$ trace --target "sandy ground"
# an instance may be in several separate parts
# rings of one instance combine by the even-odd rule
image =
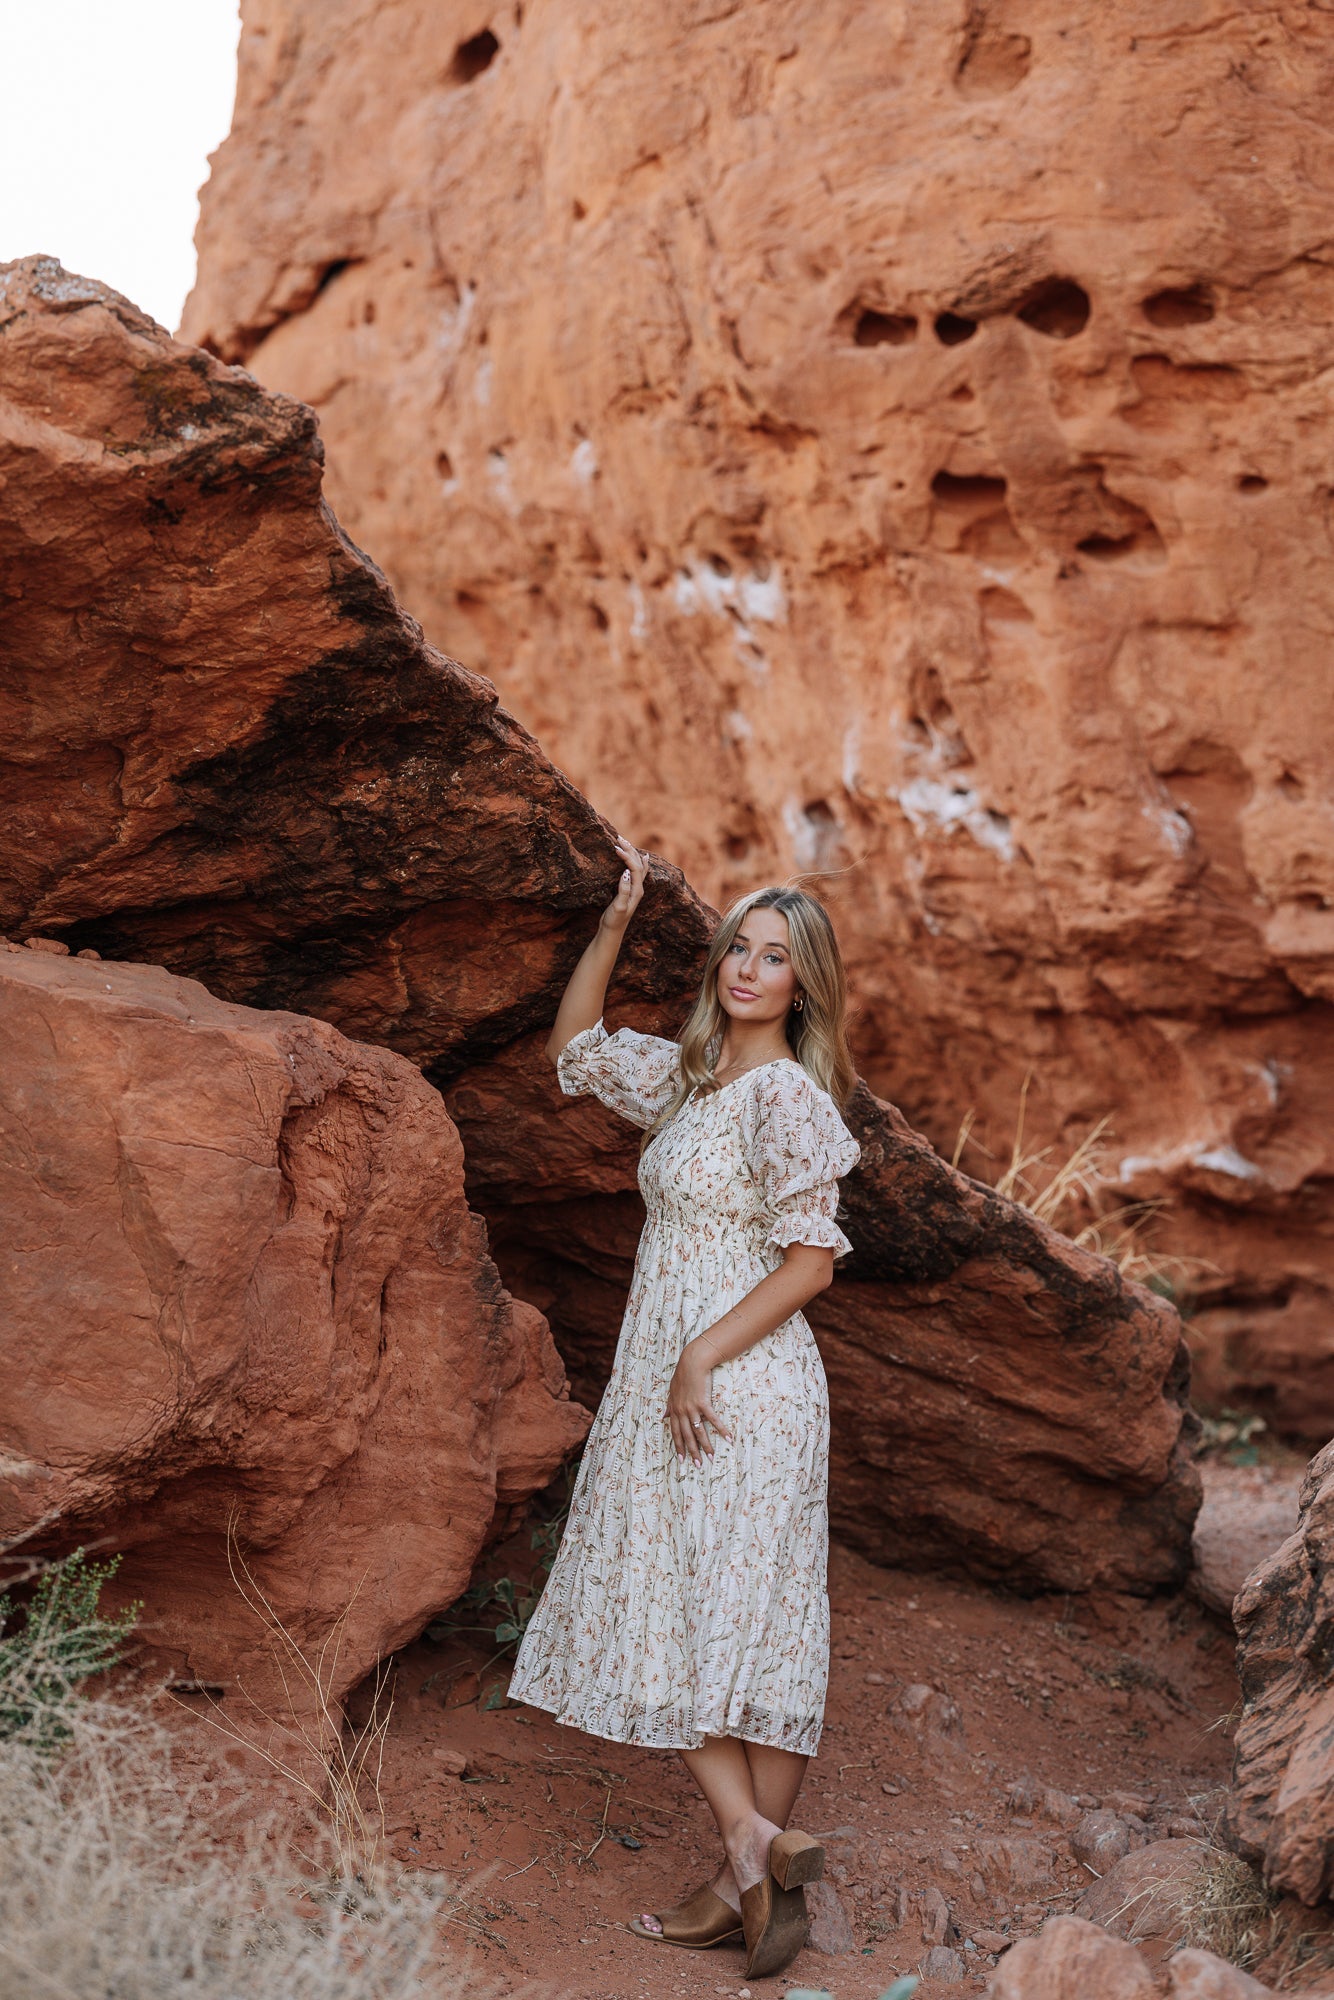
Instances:
[[[838,1548],[831,1562],[833,1665],[825,1738],[797,1812],[797,1822],[827,1839],[831,1895],[822,1895],[815,1937],[841,1950],[807,1949],[786,1975],[755,1983],[755,2000],[808,1986],[847,2000],[870,2000],[940,1941],[958,1948],[968,1969],[962,1984],[924,1980],[918,2000],[982,1989],[994,1958],[985,1941],[1035,1932],[1049,1913],[1069,1909],[1092,1873],[1069,1850],[1070,1819],[1098,1804],[1138,1812],[1156,1834],[1186,1832],[1185,1820],[1210,1816],[1228,1769],[1236,1683],[1228,1632],[1187,1595],[1146,1604],[1130,1598],[1006,1600],[976,1586],[885,1572]],[[673,1903],[708,1877],[717,1853],[710,1818],[675,1757],[608,1745],[519,1706],[485,1707],[505,1686],[506,1666],[480,1638],[452,1637],[437,1645],[424,1640],[398,1656],[382,1784],[387,1829],[399,1864],[444,1872],[458,1888],[457,1927],[498,1991],[594,2000],[746,1994],[739,1949],[693,1954],[641,1942],[623,1928],[628,1914]],[[530,1559],[526,1534],[493,1553],[491,1574],[517,1574]]]

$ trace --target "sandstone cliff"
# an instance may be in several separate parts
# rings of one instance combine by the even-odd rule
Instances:
[[[578,1382],[595,1390],[634,1248],[635,1135],[588,1102],[562,1102],[540,1052],[560,987],[619,871],[603,823],[478,679],[431,650],[322,503],[320,451],[310,412],[202,353],[176,344],[116,294],[34,258],[0,269],[0,581],[10,637],[0,670],[0,927],[201,978],[227,1002],[310,1013],[411,1058],[444,1093],[465,1145],[470,1198],[491,1225],[497,1262],[511,1290],[546,1311]],[[847,1195],[855,1256],[821,1317],[840,1443],[833,1502],[838,1527],[873,1555],[965,1567],[1022,1585],[1152,1587],[1185,1567],[1199,1482],[1183,1448],[1180,1327],[1173,1309],[941,1161],[895,1112],[863,1091],[851,1109],[866,1158]],[[643,1026],[675,1027],[694,981],[712,915],[672,868],[656,863],[614,1003]]]
[[[853,964],[865,1074],[946,1149],[976,1107],[974,1170],[995,1177],[1030,1070],[1029,1132],[1064,1149],[1110,1114],[1116,1198],[1165,1198],[1163,1237],[1201,1291],[1202,1390],[1259,1396],[1287,1426],[1324,1438],[1334,1423],[1330,997],[1334,990],[1329,361],[1334,300],[1334,54],[1318,7],[1215,10],[1196,0],[965,0],[836,8],[815,0],[671,0],[651,8],[407,0],[387,19],[370,0],[245,0],[237,119],[206,190],[187,334],[320,411],[334,504],[434,641],[482,670],[594,802],[716,898],[795,869],[827,869]]]

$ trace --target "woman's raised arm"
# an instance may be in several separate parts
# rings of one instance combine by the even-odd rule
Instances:
[[[647,861],[631,844],[618,836],[613,844],[626,865],[614,899],[602,915],[597,932],[580,959],[564,991],[545,1053],[554,1066],[572,1038],[597,1024],[603,1013],[606,991],[630,917],[642,898]]]

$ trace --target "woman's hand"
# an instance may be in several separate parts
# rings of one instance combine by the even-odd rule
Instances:
[[[697,1339],[688,1343],[681,1353],[669,1387],[666,1417],[678,1458],[690,1457],[698,1465],[704,1453],[713,1456],[714,1448],[711,1432],[730,1440],[731,1434],[714,1413],[710,1399],[710,1376],[716,1360],[706,1340]]]
[[[647,862],[644,856],[622,837],[617,836],[614,842],[615,849],[625,864],[614,899],[604,912],[601,921],[601,929],[618,937],[624,932],[630,918],[643,896]]]

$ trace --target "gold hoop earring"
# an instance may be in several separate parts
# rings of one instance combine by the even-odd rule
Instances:
[[[794,1000],[792,1004],[792,1008],[794,1012],[801,1012],[804,1007],[804,995],[798,995]]]

